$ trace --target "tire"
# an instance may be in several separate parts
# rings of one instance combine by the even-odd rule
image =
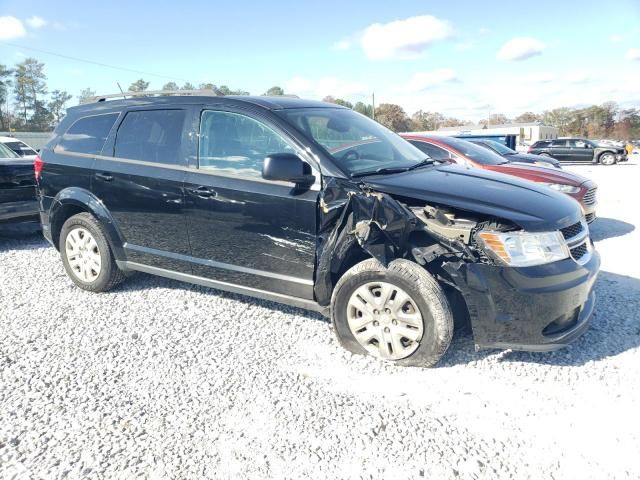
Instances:
[[[124,280],[125,275],[117,266],[105,234],[99,222],[89,213],[81,213],[71,217],[64,223],[60,233],[59,248],[65,270],[70,279],[79,287],[85,290],[93,292],[104,292],[109,291]]]
[[[544,152],[537,154],[540,156],[551,158],[551,155],[550,154],[546,152]]]
[[[444,292],[437,282],[424,268],[413,262],[402,259],[392,260],[387,269],[375,259],[368,259],[354,266],[341,277],[333,292],[331,302],[331,319],[338,339],[342,346],[353,353],[367,354],[405,366],[429,367],[435,365],[448,349],[453,335],[454,325],[452,312]],[[403,337],[405,331],[411,338]],[[392,301],[384,302],[385,296]]]
[[[598,160],[600,164],[607,166],[615,165],[617,162],[614,154],[610,152],[604,152],[599,156]]]

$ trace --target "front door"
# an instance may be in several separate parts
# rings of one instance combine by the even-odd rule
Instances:
[[[591,148],[591,144],[582,140],[569,140],[569,142],[571,153],[571,160],[575,162],[591,162],[593,158],[593,148]]]
[[[184,205],[183,184],[187,163],[183,138],[185,130],[184,125],[189,111],[179,108],[133,110],[127,111],[118,127],[112,133],[94,167],[95,175],[92,181],[92,189],[111,214],[123,241],[127,261],[191,274],[191,264],[182,257],[190,254]]]
[[[266,156],[276,153],[298,153],[303,159],[305,154],[290,137],[267,119],[242,111],[209,109],[200,112],[199,140],[197,164],[192,166],[185,179],[188,224],[194,275],[232,284],[309,299],[313,299],[313,286],[316,238],[316,213],[320,178],[312,187],[301,190],[289,183],[264,180],[261,175],[263,161]]]

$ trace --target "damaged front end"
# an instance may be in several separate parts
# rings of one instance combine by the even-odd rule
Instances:
[[[488,232],[492,235],[513,232],[516,236],[521,230],[519,226],[507,220],[454,209],[443,205],[417,204],[414,199],[395,198],[388,194],[372,190],[364,183],[356,190],[351,182],[333,178],[328,180],[320,198],[320,221],[316,276],[314,291],[318,304],[329,305],[334,284],[346,270],[365,258],[373,257],[386,266],[392,259],[403,258],[417,262],[436,278],[447,294],[457,317],[468,317],[477,348],[508,348],[538,351],[556,349],[578,337],[586,328],[593,309],[594,298],[592,288],[599,265],[597,254],[583,265],[579,265],[570,258],[547,264],[520,268],[505,265],[495,253],[486,247]]]

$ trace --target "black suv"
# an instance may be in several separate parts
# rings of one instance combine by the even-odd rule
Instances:
[[[566,139],[542,140],[536,142],[528,149],[528,153],[535,154],[543,156],[552,157],[562,162],[584,162],[599,163],[603,165],[613,165],[619,162],[623,162],[628,160],[625,148],[618,148],[584,139],[576,138],[568,138]]]
[[[102,101],[71,108],[40,155],[37,172],[43,232],[60,253],[67,273],[76,285],[90,291],[108,291],[135,270],[329,313],[339,340],[347,349],[408,365],[433,365],[446,352],[453,334],[455,310],[461,319],[470,319],[476,346],[542,351],[559,348],[584,333],[594,307],[593,286],[600,264],[578,203],[563,194],[514,177],[435,162],[403,139],[365,116],[335,105],[284,97],[213,97],[199,96],[161,96]],[[261,332],[256,318],[256,336]]]

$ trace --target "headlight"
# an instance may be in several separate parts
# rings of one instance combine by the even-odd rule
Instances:
[[[563,236],[559,231],[552,232],[532,233],[523,231],[505,232],[483,231],[478,234],[480,246],[493,258],[513,267],[522,267],[546,264],[568,258],[570,253]]]
[[[569,194],[574,193],[580,192],[580,188],[571,185],[551,183],[539,182],[542,185],[544,185],[552,189],[560,192]]]

